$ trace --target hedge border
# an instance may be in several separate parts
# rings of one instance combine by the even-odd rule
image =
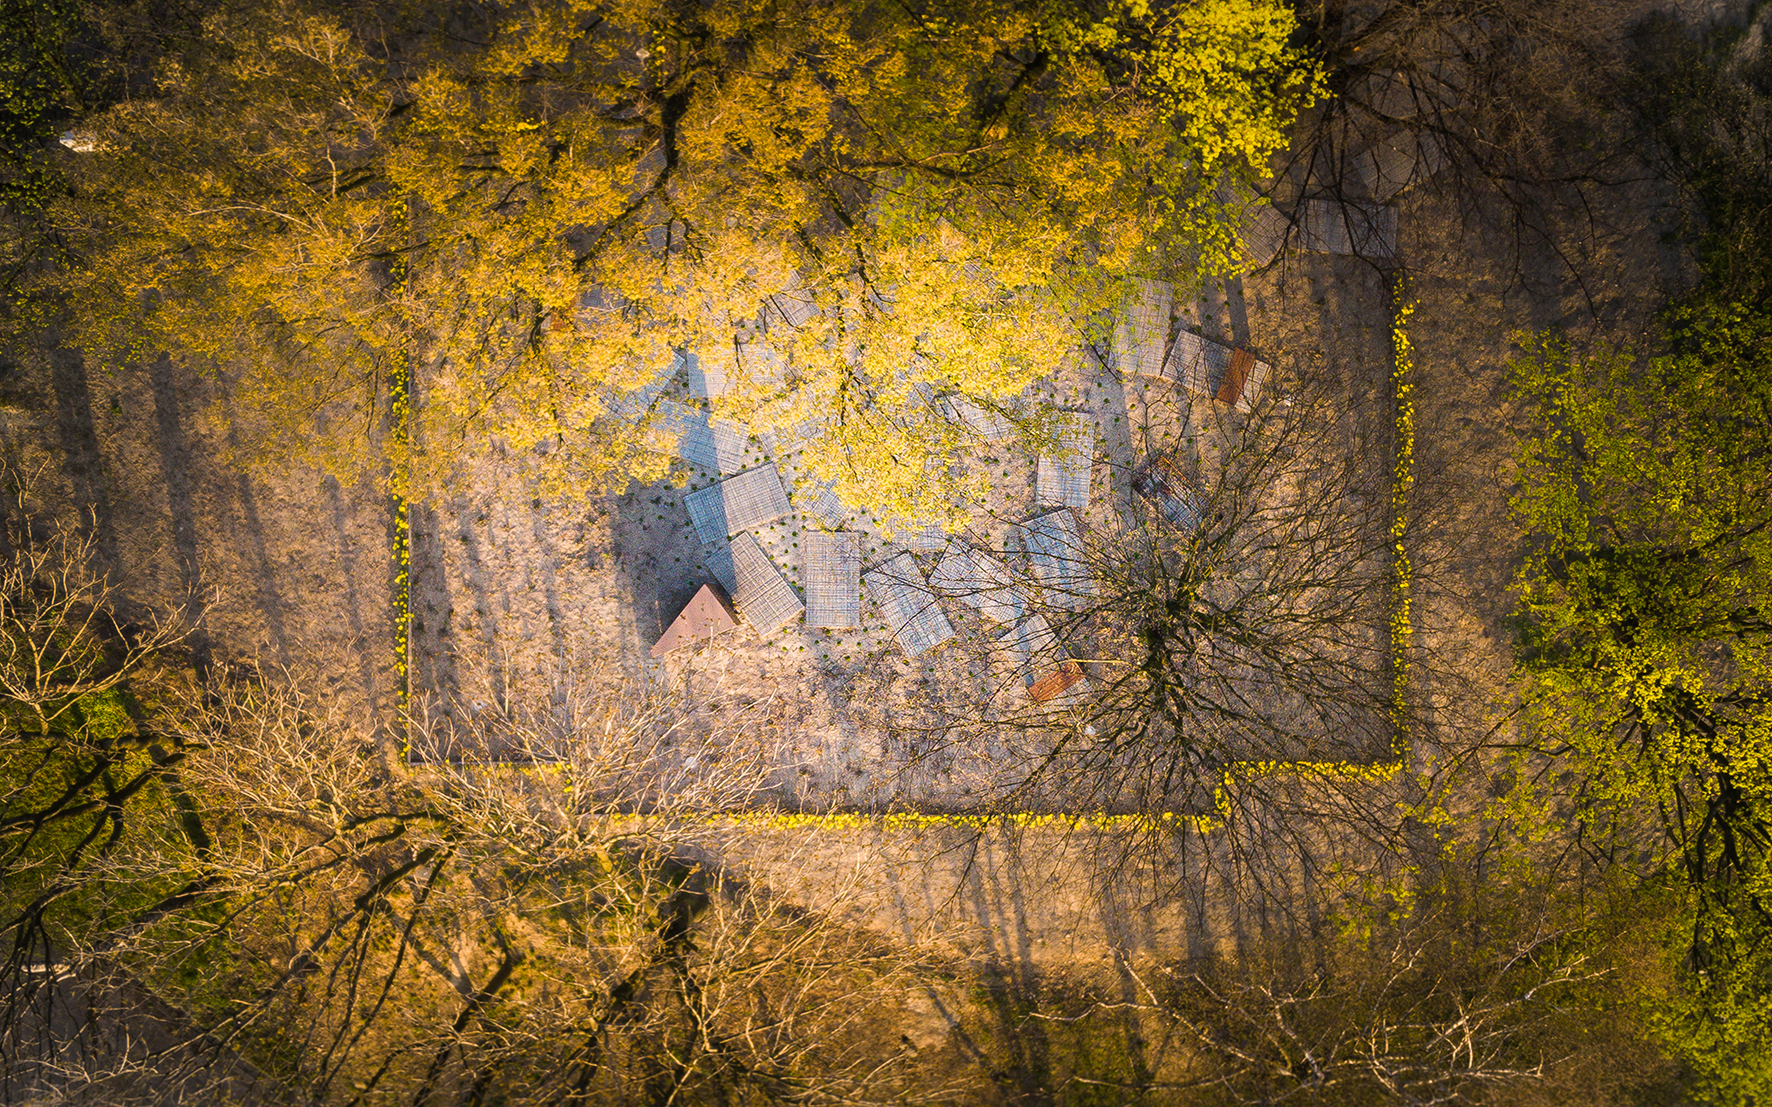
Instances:
[[[1136,830],[1192,828],[1204,834],[1223,827],[1232,815],[1232,792],[1242,782],[1274,776],[1377,782],[1390,781],[1408,768],[1413,746],[1408,707],[1411,689],[1410,654],[1413,642],[1412,599],[1413,568],[1407,541],[1409,512],[1414,481],[1415,410],[1413,397],[1414,353],[1407,326],[1416,307],[1406,272],[1398,269],[1390,278],[1392,364],[1390,375],[1393,410],[1393,456],[1389,507],[1392,556],[1389,671],[1391,742],[1388,758],[1370,763],[1272,760],[1235,762],[1227,766],[1214,792],[1214,812],[1207,814],[1160,813],[1119,815],[1103,813],[1047,814],[1024,812],[982,815],[755,812],[739,811],[709,817],[709,821],[784,829],[812,828],[896,831],[950,828],[981,830],[1008,828]],[[395,480],[393,491],[396,519],[393,543],[396,574],[394,608],[400,716],[405,720],[410,702],[410,503],[404,496],[405,481]],[[392,385],[394,434],[402,456],[410,441],[410,367],[404,362]],[[409,723],[402,753],[410,758]]]
[[[402,759],[410,760],[411,650],[411,511],[410,493],[412,428],[411,423],[412,364],[404,339],[400,343],[389,385],[391,447],[388,460],[388,490],[393,513],[392,558],[393,579],[392,606],[396,679],[395,696],[396,725],[400,727]],[[390,297],[396,300],[406,293],[408,274],[405,251],[398,251],[390,266]],[[409,209],[405,199],[395,200],[392,210],[397,239],[410,236]]]

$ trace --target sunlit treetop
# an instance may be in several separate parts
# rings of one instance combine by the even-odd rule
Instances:
[[[109,358],[164,350],[231,373],[233,416],[266,456],[297,456],[340,470],[362,462],[364,418],[311,418],[330,404],[375,411],[392,374],[412,368],[415,454],[395,459],[395,480],[445,481],[460,442],[498,440],[529,455],[561,489],[663,472],[636,418],[612,418],[611,399],[649,383],[685,348],[730,370],[739,384],[717,404],[759,431],[791,428],[807,437],[806,461],[852,502],[919,514],[956,492],[941,477],[965,434],[927,401],[949,390],[1006,405],[1092,337],[1133,275],[1193,278],[1236,269],[1241,212],[1221,198],[1257,177],[1297,110],[1320,90],[1318,71],[1289,41],[1292,14],[1265,0],[1203,0],[1180,4],[876,4],[805,0],[672,4],[568,2],[491,9],[425,9],[382,27],[372,13],[293,6],[225,8],[206,20],[203,36],[157,66],[157,95],[118,105],[90,123],[98,137],[61,219],[85,267],[65,277],[87,347]],[[789,319],[762,307],[786,291],[817,308]]]

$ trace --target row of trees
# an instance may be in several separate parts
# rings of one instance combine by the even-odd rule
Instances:
[[[765,769],[740,734],[720,735],[721,759],[694,765],[670,741],[676,720],[655,702],[560,685],[512,692],[498,711],[548,767],[389,766],[371,734],[285,676],[217,665],[201,685],[177,662],[177,628],[119,625],[85,544],[47,534],[25,513],[9,533],[0,634],[12,649],[0,662],[6,729],[0,736],[0,970],[6,983],[0,1081],[8,1100],[78,1103],[829,1103],[1365,1100],[1464,1102],[1548,1081],[1552,1089],[1626,1086],[1655,1070],[1656,1056],[1626,1020],[1594,1014],[1631,1004],[1619,972],[1636,947],[1597,939],[1630,919],[1550,881],[1523,888],[1469,882],[1456,865],[1437,869],[1411,902],[1345,900],[1320,919],[1309,945],[1257,941],[1233,958],[1117,966],[1128,986],[1117,999],[1034,980],[977,982],[954,965],[797,906],[704,862],[723,846],[707,815],[755,802]],[[1282,864],[1290,842],[1229,842],[1247,872]],[[937,996],[939,1050],[911,1043],[906,1021]],[[1596,1040],[1614,1048],[1602,1073],[1590,1061]],[[824,891],[841,903],[843,874],[831,873]]]

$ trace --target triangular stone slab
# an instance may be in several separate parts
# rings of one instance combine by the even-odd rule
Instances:
[[[676,649],[697,640],[705,639],[736,628],[738,624],[735,616],[724,597],[714,585],[706,584],[701,587],[667,628],[650,651],[652,658],[659,658]]]

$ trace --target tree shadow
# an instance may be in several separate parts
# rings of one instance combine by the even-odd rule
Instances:
[[[84,359],[80,352],[56,346],[49,349],[50,380],[56,411],[56,429],[63,471],[73,490],[73,506],[83,511],[90,506],[93,514],[85,521],[92,526],[102,564],[114,571],[120,567],[109,487],[96,430],[89,379]]]
[[[645,654],[698,589],[715,578],[705,563],[707,550],[697,540],[682,502],[682,490],[670,484],[632,485],[626,492],[610,497],[611,535],[619,591],[632,612],[634,640],[629,643],[632,657]]]
[[[180,375],[170,356],[162,353],[148,365],[148,378],[155,405],[156,433],[153,441],[158,452],[168,504],[174,553],[182,585],[191,602],[193,632],[188,641],[192,663],[200,677],[206,678],[212,659],[212,645],[206,627],[206,612],[201,601],[200,546],[193,499],[192,452],[186,432],[181,400],[191,387]]]

